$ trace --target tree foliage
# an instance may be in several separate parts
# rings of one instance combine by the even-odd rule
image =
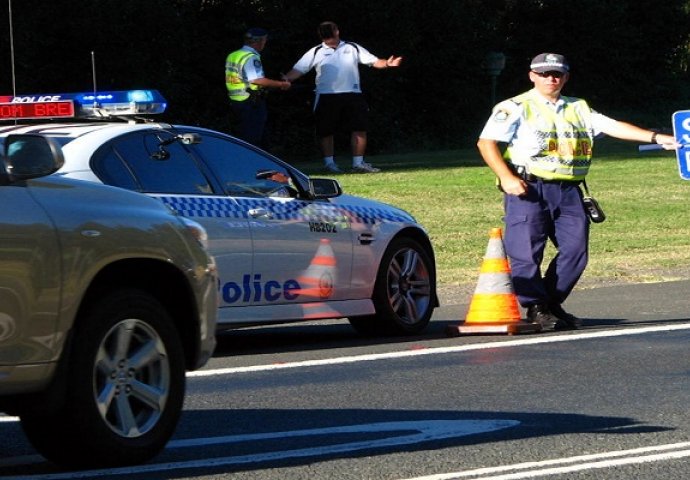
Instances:
[[[496,51],[506,54],[506,65],[494,85],[498,100],[530,89],[527,73],[530,58],[546,50],[565,54],[572,64],[572,76],[566,93],[587,98],[593,108],[616,117],[659,128],[667,128],[672,111],[688,108],[688,50],[690,26],[687,0],[570,0],[442,0],[381,2],[305,0],[95,0],[7,0],[12,9],[13,50],[9,34],[0,38],[0,93],[11,94],[14,84],[18,94],[88,90],[94,88],[93,59],[98,89],[156,88],[165,95],[170,106],[165,120],[200,125],[226,131],[232,128],[223,79],[225,55],[240,46],[243,31],[252,26],[262,26],[272,33],[262,57],[268,77],[275,78],[290,69],[302,53],[318,43],[316,25],[326,19],[337,21],[344,39],[356,41],[380,57],[396,54],[405,57],[402,68],[383,71],[362,68],[362,82],[371,106],[370,152],[455,147],[473,143],[491,108],[491,81],[483,67],[487,52]],[[301,79],[290,92],[274,92],[269,97],[273,149],[286,156],[316,153],[311,112],[313,76]],[[0,21],[9,26],[9,10],[0,13]]]

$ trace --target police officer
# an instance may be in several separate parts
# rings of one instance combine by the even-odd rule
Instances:
[[[531,61],[529,77],[534,86],[531,90],[496,105],[481,134],[477,145],[484,160],[496,175],[504,193],[505,211],[505,250],[510,262],[514,288],[520,304],[527,309],[527,321],[540,324],[544,330],[577,328],[580,323],[578,318],[564,310],[562,305],[585,269],[588,259],[589,221],[584,209],[579,185],[585,178],[590,167],[594,138],[600,133],[631,141],[658,143],[668,150],[679,147],[673,136],[658,133],[607,117],[591,109],[585,100],[561,95],[561,91],[569,79],[569,65],[563,55],[543,52]],[[547,239],[551,240],[558,251],[542,276],[541,264]],[[499,142],[508,145],[504,156],[501,152]]]
[[[243,47],[229,54],[226,59],[225,68],[225,80],[232,110],[237,120],[235,135],[240,138],[255,145],[261,145],[267,118],[267,109],[265,97],[266,89],[271,88],[286,90],[292,85],[285,79],[279,81],[265,78],[260,55],[266,45],[268,37],[267,31],[261,28],[251,28],[245,33]]]

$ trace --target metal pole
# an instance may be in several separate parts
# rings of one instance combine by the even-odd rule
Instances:
[[[8,0],[8,7],[10,47],[11,64],[12,86],[12,90],[13,96],[16,96],[16,85],[15,62],[14,49],[13,32],[12,9],[12,1]]]
[[[505,66],[505,55],[500,52],[488,52],[485,57],[483,65],[483,68],[490,78],[491,82],[491,109],[496,103],[497,78]]]

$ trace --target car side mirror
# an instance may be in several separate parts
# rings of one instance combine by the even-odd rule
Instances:
[[[5,138],[2,162],[6,173],[6,177],[9,182],[47,176],[59,170],[64,165],[64,156],[60,145],[52,139],[38,134],[11,134]]]
[[[309,178],[309,191],[313,199],[326,198],[333,198],[342,195],[343,191],[338,181],[333,179],[321,178]]]

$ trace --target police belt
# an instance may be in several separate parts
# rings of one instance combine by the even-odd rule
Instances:
[[[553,183],[567,185],[578,185],[583,182],[580,180],[548,179],[541,177],[528,173],[524,166],[520,166],[510,165],[513,172],[525,181],[533,183],[539,182],[546,183]]]

